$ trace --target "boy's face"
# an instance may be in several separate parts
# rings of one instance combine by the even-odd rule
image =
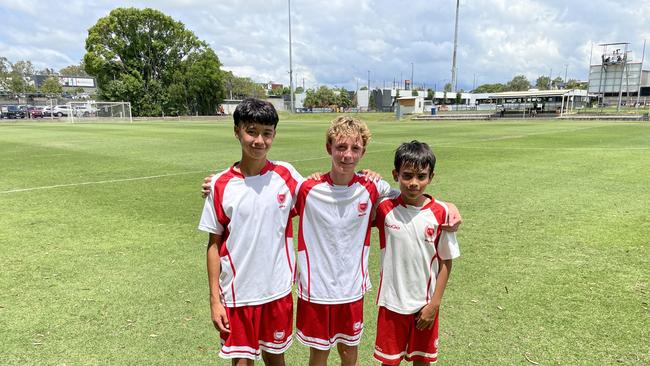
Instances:
[[[266,156],[272,145],[275,135],[275,127],[271,125],[266,125],[258,123],[242,123],[234,129],[235,135],[240,142],[243,156],[255,160],[259,160],[266,159]]]
[[[352,137],[334,137],[331,142],[326,144],[326,148],[332,159],[332,170],[344,174],[354,173],[358,163],[365,153],[365,148],[361,136],[356,136]]]
[[[421,205],[427,185],[430,183],[433,173],[430,177],[430,167],[428,166],[423,169],[410,165],[403,164],[399,171],[394,170],[392,171],[395,181],[399,183],[399,188],[405,203],[415,205]]]

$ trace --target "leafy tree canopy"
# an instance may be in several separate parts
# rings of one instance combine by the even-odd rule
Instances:
[[[87,73],[97,78],[100,98],[115,101],[131,101],[133,115],[188,114],[211,114],[216,112],[217,107],[223,96],[222,74],[218,57],[205,42],[201,41],[181,23],[155,9],[116,8],[90,28],[86,42],[86,52],[83,61]]]
[[[85,66],[83,61],[81,61],[79,65],[70,65],[63,68],[59,70],[59,74],[62,76],[88,76],[88,74],[85,69]]]
[[[266,95],[266,90],[260,84],[255,82],[251,79],[246,77],[239,77],[228,71],[223,73],[223,87],[229,99],[242,99],[250,97],[261,98]]]
[[[41,87],[41,91],[44,93],[49,94],[58,94],[62,93],[63,89],[59,81],[59,78],[55,76],[51,76],[46,79],[43,83]]]
[[[531,84],[530,83],[524,75],[518,75],[514,77],[513,78],[513,79],[507,83],[506,87],[506,91],[526,91],[530,89],[531,88]]]

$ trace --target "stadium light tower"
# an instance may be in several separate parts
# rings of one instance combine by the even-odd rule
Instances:
[[[454,40],[454,44],[452,62],[452,69],[451,84],[454,89],[457,82],[456,80],[457,76],[456,74],[457,52],[458,27],[459,9],[459,0],[456,0],[455,27]]]
[[[290,103],[291,113],[295,112],[294,97],[293,79],[292,62],[292,48],[291,25],[291,2],[292,1],[288,0],[288,11],[289,19],[288,23],[289,27],[289,63],[290,69],[289,67],[290,85]]]

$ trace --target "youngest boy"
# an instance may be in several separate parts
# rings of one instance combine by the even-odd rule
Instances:
[[[378,205],[375,222],[380,234],[381,262],[381,276],[377,299],[379,309],[374,357],[385,365],[397,365],[404,359],[416,365],[427,365],[437,361],[438,341],[438,312],[452,266],[452,259],[460,255],[455,233],[441,230],[441,226],[448,222],[448,205],[424,193],[434,174],[435,157],[427,144],[416,141],[400,145],[395,154],[393,176],[399,184],[401,194],[397,198],[384,200]]]

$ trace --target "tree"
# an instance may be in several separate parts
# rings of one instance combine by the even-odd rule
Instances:
[[[564,85],[564,82],[562,78],[558,76],[559,77],[557,77],[551,81],[551,87],[555,89],[558,89]]]
[[[82,60],[79,65],[70,65],[63,68],[59,70],[59,74],[62,76],[89,76],[86,71],[84,62]]]
[[[336,99],[336,104],[340,107],[347,108],[351,106],[352,106],[352,100],[350,99],[350,95],[348,91],[344,88],[340,88],[339,90],[338,88],[339,94]]]
[[[8,60],[8,59],[4,57],[0,57],[0,90],[8,90],[9,88],[9,79],[8,81],[10,71],[11,69],[11,64]]]
[[[546,90],[550,89],[550,84],[551,80],[550,77],[542,75],[537,78],[536,81],[535,87],[540,90]]]
[[[35,91],[35,88],[29,82],[34,74],[34,68],[31,61],[22,61],[22,60],[12,64],[7,61],[7,64],[11,67],[11,71],[5,77],[6,88],[15,93],[22,93]]]
[[[162,113],[195,113],[210,114],[216,112],[216,105],[221,101],[224,91],[219,59],[205,42],[201,41],[181,23],[155,9],[116,8],[90,28],[86,40],[86,53],[83,60],[87,74],[97,77],[99,89],[99,97],[111,101],[131,101],[133,115],[158,115]]]
[[[427,95],[426,99],[428,100],[432,100],[434,99],[434,95],[435,95],[433,90],[429,88],[428,90],[427,88]]]
[[[445,84],[443,90],[446,92],[451,92],[452,90],[452,84],[449,82]]]
[[[506,88],[504,84],[498,83],[494,83],[496,84],[484,84],[479,86],[475,89],[472,91],[475,93],[495,93],[502,92]]]
[[[530,83],[524,75],[518,75],[514,77],[513,78],[513,79],[507,83],[506,87],[508,91],[525,91],[530,89],[531,88],[531,84]]]
[[[41,87],[41,91],[44,93],[49,94],[58,94],[62,93],[63,89],[59,81],[59,78],[55,76],[49,76],[43,83]]]
[[[455,103],[456,105],[460,105],[462,100],[462,94],[459,92],[457,92],[455,98]]]
[[[304,93],[304,88],[301,86],[299,86],[295,88],[294,93],[295,94],[299,94]]]
[[[306,93],[305,99],[303,105],[308,108],[322,108],[329,107],[333,105],[337,105],[337,96],[334,91],[330,89],[326,86],[321,86],[318,90],[308,89]]]
[[[588,86],[588,83],[586,82],[581,82],[577,80],[573,79],[569,79],[567,82],[566,87],[568,89],[581,89],[586,90]]]
[[[242,99],[250,97],[255,97],[259,98],[266,95],[266,90],[259,84],[254,82],[251,78],[239,77],[229,71],[223,73],[223,86],[229,99]]]

